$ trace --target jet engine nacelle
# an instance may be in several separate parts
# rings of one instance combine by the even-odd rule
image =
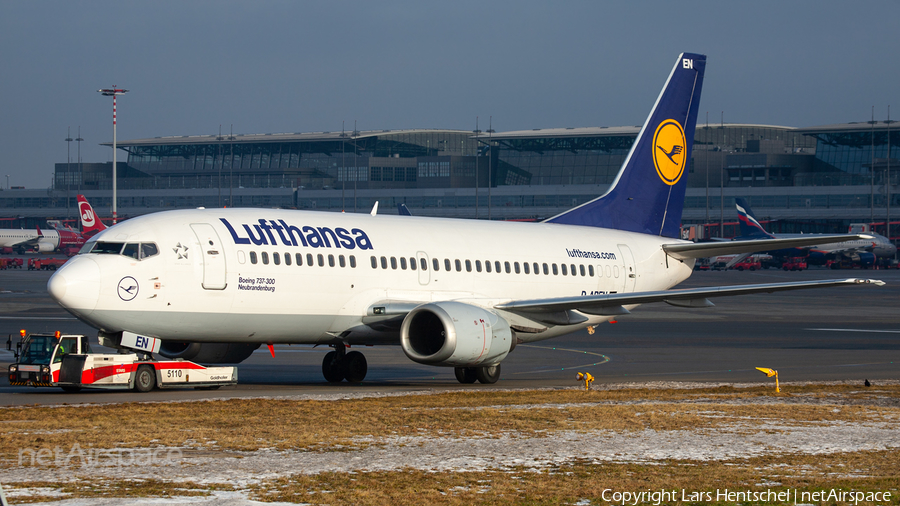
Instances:
[[[43,253],[47,253],[52,252],[56,249],[55,245],[49,242],[45,241],[41,241],[37,243],[36,251]]]
[[[859,252],[857,255],[857,259],[861,266],[867,267],[873,265],[875,260],[875,254],[867,252]]]
[[[200,363],[208,364],[239,363],[248,358],[260,345],[259,343],[190,343],[170,341],[162,341],[159,354],[167,358],[174,359],[179,358]]]
[[[485,364],[490,365],[498,363],[505,358],[515,345],[515,339],[508,323],[500,316],[488,310],[465,303],[448,301],[420,305],[408,313],[401,326],[401,346],[406,355],[412,360],[419,363],[438,366],[469,367]]]

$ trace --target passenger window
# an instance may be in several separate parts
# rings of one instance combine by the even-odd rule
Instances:
[[[594,277],[595,273],[593,265],[589,265],[588,268],[589,275],[590,277]]]
[[[257,264],[257,254],[255,251],[251,251],[249,254],[251,264]]]
[[[557,264],[553,263],[552,265],[552,269],[553,275],[558,275],[558,271]]]
[[[466,271],[468,272],[472,272],[472,265],[471,261],[467,259],[468,260],[465,260]]]
[[[391,257],[390,260],[391,268],[395,270],[397,269],[397,261],[396,257]]]
[[[618,265],[614,265],[613,268],[613,273],[615,278],[618,278],[619,276],[619,269]]]
[[[400,266],[401,270],[406,270],[407,268],[407,262],[405,257],[400,257]]]
[[[381,259],[381,268],[383,269],[387,269],[387,258],[384,256],[382,256]]]
[[[371,256],[370,258],[371,262],[371,265],[373,269],[376,269],[378,266],[377,258],[375,256]]]
[[[156,243],[141,243],[141,259],[148,258],[157,255],[159,252]]]
[[[417,263],[415,258],[414,257],[410,257],[409,260],[409,266],[411,270],[416,270],[417,268]]]
[[[261,253],[262,263],[265,265],[269,264],[269,257],[267,252],[263,252]]]
[[[492,272],[491,262],[489,261],[485,261],[485,271],[488,273]]]
[[[296,264],[298,266],[302,266],[303,264],[303,256],[301,253],[297,253],[295,254]]]
[[[605,275],[607,278],[611,277],[611,267],[608,265],[606,265],[604,269],[605,273]]]
[[[523,263],[524,273],[526,274],[530,274],[530,270],[529,263],[525,262]]]
[[[421,258],[420,260],[420,264],[421,270],[426,271],[427,271],[427,262],[425,258]]]
[[[319,267],[324,267],[324,258],[323,254],[318,254],[317,257],[317,262]]]
[[[335,259],[334,255],[330,254],[328,256],[328,263],[330,267],[335,267]]]
[[[501,273],[501,266],[500,261],[495,261],[494,264],[496,273]]]
[[[570,271],[572,276],[576,276],[577,274],[576,268],[575,264],[571,264],[570,267],[571,270]]]
[[[139,243],[127,243],[123,249],[121,254],[128,257],[138,260],[140,259],[139,252]]]
[[[579,268],[580,274],[583,278],[584,277],[586,273],[585,274],[585,269],[584,265],[580,265]]]
[[[444,259],[444,267],[445,271],[450,271],[451,269],[450,259]]]
[[[461,272],[462,268],[461,267],[461,263],[459,259],[456,259],[455,262],[455,267],[457,272]]]
[[[511,267],[509,262],[505,260],[504,264],[505,272],[507,273],[511,273]]]
[[[549,275],[548,263],[543,263],[543,274],[545,275]]]
[[[481,272],[482,270],[482,265],[480,260],[476,260],[475,263],[476,272]]]
[[[285,253],[284,255],[284,259],[285,265],[286,265],[290,266],[292,261],[291,256],[289,253]]]
[[[355,256],[351,255],[349,258],[350,262],[350,267],[352,268],[356,268],[356,261]]]
[[[439,263],[438,259],[434,258],[432,260],[432,265],[433,269],[435,272],[439,271]]]
[[[276,265],[280,265],[281,261],[280,255],[278,252],[274,252],[276,253],[273,253],[273,263]]]
[[[561,264],[561,273],[563,276],[567,275],[567,268],[566,264]]]
[[[539,265],[536,261],[534,264],[533,262],[533,270],[536,275],[539,275],[540,273]],[[546,272],[545,273],[546,275]]]
[[[514,265],[514,270],[516,274],[519,274],[520,272],[520,266],[518,262],[515,262]]]
[[[311,253],[308,253],[306,259],[307,257],[307,265],[311,267],[315,266],[314,265],[313,256]]]
[[[342,255],[341,255],[337,258],[339,258],[339,264],[342,268],[346,267],[346,260],[344,256]]]

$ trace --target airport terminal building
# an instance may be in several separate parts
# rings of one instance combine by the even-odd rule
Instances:
[[[377,200],[382,213],[396,213],[396,204],[404,203],[415,215],[520,220],[547,218],[602,194],[614,179],[640,129],[628,126],[489,132],[450,130],[410,130],[167,137],[119,141],[116,146],[127,153],[127,161],[118,163],[119,216],[133,216],[172,208],[232,206],[278,207],[368,213]],[[759,218],[777,220],[776,232],[845,232],[849,223],[874,222],[882,233],[886,217],[900,214],[896,189],[900,172],[900,128],[881,121],[804,128],[740,124],[698,125],[693,148],[683,223],[707,223],[706,234],[718,236],[720,221],[735,222],[734,196],[747,198]],[[84,193],[101,215],[111,207],[111,163],[56,163],[53,188],[46,190],[14,189],[0,192],[0,218],[65,219],[76,215],[75,194]],[[891,231],[894,238],[900,235],[900,222]],[[732,227],[725,227],[725,237],[733,235]]]

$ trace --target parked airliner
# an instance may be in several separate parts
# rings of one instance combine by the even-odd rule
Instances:
[[[848,260],[865,267],[874,265],[876,258],[894,258],[897,252],[897,248],[887,237],[873,233],[867,233],[868,239],[860,239],[854,234],[829,236],[829,241],[821,240],[817,244],[800,248],[796,248],[769,252],[775,256],[785,257],[790,256],[803,256],[808,258],[808,262],[818,265],[824,264],[829,260]],[[766,231],[757,219],[746,200],[741,198],[736,198],[736,207],[738,214],[741,236],[735,239],[741,240],[746,239],[804,237],[824,237],[821,235],[797,234],[772,234]]]
[[[501,363],[518,344],[548,339],[621,317],[641,303],[660,302],[689,307],[711,307],[710,297],[839,285],[884,284],[878,281],[852,279],[669,290],[690,276],[696,258],[811,243],[806,239],[694,244],[678,239],[692,143],[706,63],[704,54],[681,54],[608,193],[540,223],[500,222],[388,215],[245,208],[174,210],[134,218],[102,231],[48,281],[48,293],[70,313],[100,330],[100,338],[106,344],[148,342],[133,335],[162,339],[161,354],[204,362],[240,362],[262,344],[300,343],[333,346],[322,362],[327,381],[362,381],[368,368],[363,354],[347,348],[365,345],[399,344],[410,360],[429,365],[453,367],[460,383],[496,383]]]

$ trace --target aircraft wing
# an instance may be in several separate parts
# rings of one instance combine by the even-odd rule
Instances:
[[[839,279],[778,283],[711,287],[643,292],[624,293],[513,301],[493,306],[497,309],[521,314],[526,313],[535,314],[535,319],[541,320],[540,313],[562,313],[572,310],[594,315],[618,315],[630,313],[624,306],[628,305],[665,302],[675,306],[688,307],[709,307],[714,305],[707,299],[714,297],[730,296],[824,287],[854,285],[884,285],[884,281],[876,280],[848,278]]]
[[[670,256],[680,260],[701,258],[722,255],[746,253],[810,246],[854,240],[873,240],[873,236],[863,234],[843,235],[822,235],[802,237],[748,240],[739,240],[723,242],[683,243],[663,244],[663,249]]]

